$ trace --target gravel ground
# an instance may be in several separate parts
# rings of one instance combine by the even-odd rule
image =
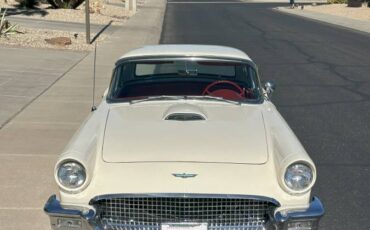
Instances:
[[[10,35],[7,37],[0,37],[0,45],[24,47],[47,48],[60,49],[83,50],[92,50],[94,45],[89,45],[85,43],[85,37],[84,33],[78,33],[77,39],[73,36],[77,32],[69,31],[63,31],[39,29],[35,29],[20,27],[18,29],[21,33]],[[69,9],[53,9],[47,4],[39,4],[36,9],[31,10],[18,7],[18,3],[13,0],[8,0],[6,4],[3,0],[0,0],[0,8],[7,8],[9,13],[16,17],[33,18],[56,21],[73,22],[85,23],[85,17],[84,4],[75,10]],[[131,15],[124,9],[122,0],[90,0],[90,18],[92,24],[107,24],[111,21],[113,25],[119,25],[124,23]],[[66,37],[71,38],[73,44],[61,47],[49,44],[44,40],[55,37]],[[101,34],[97,40],[98,43],[106,39],[107,35]],[[91,34],[91,38],[94,38],[94,34]],[[143,0],[139,1],[143,5]]]
[[[77,9],[55,9],[51,8],[49,4],[39,4],[36,9],[31,11],[29,10],[24,13],[25,9],[19,8],[18,3],[14,0],[9,0],[5,4],[3,0],[0,0],[0,8],[8,8],[8,13],[14,11],[18,12],[16,14],[18,17],[33,18],[48,20],[62,21],[69,22],[76,22],[85,23],[85,8],[84,4],[80,5]],[[117,4],[118,5],[107,4],[106,0],[90,0],[90,17],[91,23],[96,24],[108,24],[111,20],[113,25],[119,25],[123,23],[131,14],[122,7],[124,3],[120,0],[109,0],[109,3]]]
[[[352,19],[363,20],[370,20],[370,8],[364,6],[360,8],[347,7],[347,4],[328,4],[330,5],[309,6],[305,6],[305,10],[334,15],[339,16],[347,17]]]
[[[69,32],[50,30],[32,29],[24,28],[20,28],[17,30],[23,33],[9,35],[8,37],[0,37],[0,45],[11,46],[25,47],[42,48],[64,49],[77,50],[93,50],[94,45],[89,45],[85,43],[85,37],[84,33],[78,34],[77,38],[74,37],[75,32]],[[72,40],[72,44],[64,47],[56,46],[47,43],[44,39],[49,39],[55,37],[68,37]],[[103,41],[107,37],[104,35],[100,35],[97,40],[98,44]]]

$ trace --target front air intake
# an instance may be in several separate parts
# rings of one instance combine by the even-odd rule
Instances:
[[[205,120],[205,116],[204,118],[202,115],[191,113],[173,113],[175,114],[171,114],[166,117],[165,120],[178,121],[196,121]]]
[[[135,196],[134,194],[128,195],[118,195],[104,196],[96,198],[89,203],[96,208],[97,214],[97,222],[102,229],[113,230],[163,230],[163,225],[168,224],[179,224],[181,230],[181,225],[188,223],[197,223],[206,225],[208,230],[265,230],[268,223],[269,217],[279,205],[274,201],[267,198],[242,196],[238,197],[233,197],[233,195],[195,195],[189,194],[184,197],[184,194],[176,196],[167,194],[163,196],[150,194],[147,196],[141,195]]]

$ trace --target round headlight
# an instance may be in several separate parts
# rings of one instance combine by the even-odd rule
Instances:
[[[58,180],[60,184],[68,189],[76,189],[82,186],[84,183],[86,179],[86,172],[83,166],[80,164],[76,162],[66,162],[62,164],[61,164],[57,172],[57,174]]]
[[[287,187],[297,192],[302,191],[308,188],[311,184],[313,180],[313,173],[311,167],[307,166],[306,164],[300,163],[297,163],[290,165],[286,170],[284,177],[285,183]]]

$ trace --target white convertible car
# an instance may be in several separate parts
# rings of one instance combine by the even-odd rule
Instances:
[[[171,45],[161,45],[141,48],[128,53],[117,61],[110,85],[97,109],[93,112],[73,138],[60,157],[55,168],[55,179],[60,189],[60,194],[51,196],[44,209],[50,218],[52,229],[57,230],[259,230],[316,230],[324,209],[319,199],[311,195],[311,189],[315,182],[317,174],[315,166],[297,138],[269,99],[274,88],[272,82],[261,86],[256,65],[245,53],[237,49],[215,46]]]

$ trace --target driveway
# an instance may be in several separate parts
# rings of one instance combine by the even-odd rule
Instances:
[[[46,49],[32,49],[16,48],[0,47],[0,105],[0,129],[12,118],[31,102],[52,85],[56,81],[61,77],[85,56],[86,56],[86,52],[61,51]]]
[[[94,52],[90,52],[89,54],[49,50],[0,48],[0,65],[4,67],[0,70],[2,84],[9,84],[0,88],[0,93],[13,87],[15,89],[9,90],[12,95],[26,98],[32,102],[25,107],[27,100],[19,105],[18,109],[24,109],[15,116],[17,112],[0,104],[0,112],[7,111],[7,117],[14,117],[0,131],[0,230],[15,230],[24,229],[51,230],[49,219],[43,211],[43,206],[51,194],[58,194],[58,189],[53,176],[55,164],[59,155],[80,125],[91,112],[92,100],[92,84]],[[96,91],[95,98],[97,102],[109,84],[112,69],[117,58],[131,49],[149,44],[157,44],[159,40],[165,4],[165,0],[147,0],[139,12],[113,33],[110,39],[100,44],[97,50],[96,81]],[[21,89],[17,89],[17,84],[10,84],[14,80],[22,82],[28,79],[26,88],[19,84]],[[4,101],[5,106],[12,103]]]
[[[347,29],[277,12],[270,9],[282,4],[261,4],[241,3],[237,1],[196,1],[171,0],[168,5],[162,37],[162,43],[183,43],[224,45],[239,48],[248,53],[259,65],[263,80],[273,80],[277,82],[277,90],[273,98],[275,104],[297,135],[317,165],[319,177],[313,193],[321,198],[326,208],[326,215],[321,222],[322,230],[370,229],[368,209],[370,202],[370,127],[370,36]]]

